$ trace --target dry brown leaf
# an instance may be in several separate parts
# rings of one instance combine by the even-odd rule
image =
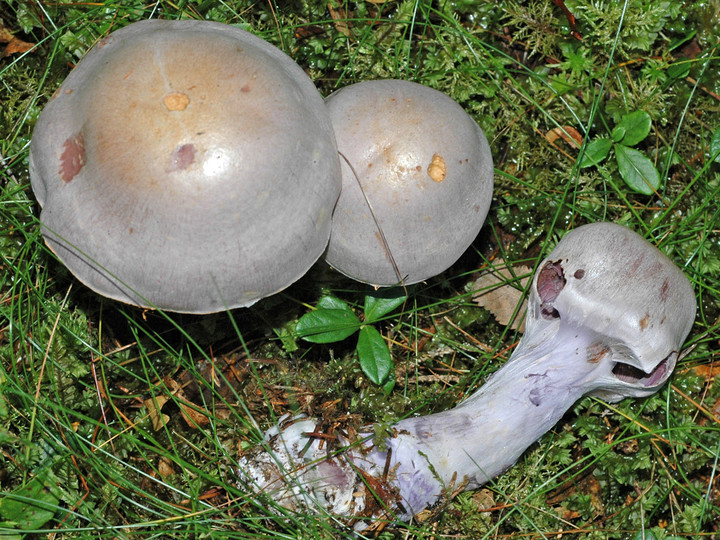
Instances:
[[[165,404],[173,398],[173,396],[178,397],[182,400],[182,387],[177,381],[167,376],[163,381],[170,393],[170,395],[165,394],[152,397],[143,402],[146,407],[154,430],[157,431],[167,424],[170,418],[169,415],[163,413],[162,410]]]
[[[170,476],[175,473],[172,463],[169,459],[162,457],[158,460],[158,472],[161,477],[165,478]]]
[[[341,33],[346,36],[350,37],[350,32],[348,24],[347,19],[346,11],[341,7],[335,8],[332,3],[328,3],[327,5],[331,18],[335,21],[334,24],[335,28]]]
[[[210,413],[203,407],[197,404],[193,399],[203,399],[200,394],[201,390],[192,374],[186,371],[179,376],[182,382],[167,376],[163,381],[169,392],[169,395],[161,395],[143,401],[148,411],[153,427],[156,431],[166,425],[170,418],[167,414],[162,414],[162,409],[167,402],[173,399],[179,408],[182,416],[189,427],[196,428],[208,425],[210,421]],[[220,380],[213,374],[217,364],[203,361],[198,366],[206,379],[214,381],[220,386]],[[214,418],[223,419],[229,419],[231,414],[229,408],[219,406],[214,409],[212,414]],[[233,380],[231,366],[224,366],[229,369],[223,372],[225,376],[222,380]],[[222,384],[220,389],[225,389],[226,385]]]
[[[720,375],[720,363],[712,363],[707,365],[699,365],[694,367],[694,370],[697,375],[703,378],[707,381],[712,381],[716,376]]]
[[[513,268],[513,273],[506,267],[496,267],[482,274],[472,285],[473,294],[472,299],[480,306],[490,311],[499,323],[507,326],[511,322],[511,318],[522,298],[522,288],[525,288],[531,276],[532,270],[524,265]],[[517,315],[510,325],[511,329],[524,332],[524,317],[526,309],[526,301],[522,300],[522,305],[517,311]],[[513,275],[520,276],[516,282]]]
[[[207,425],[209,421],[208,415],[199,411],[200,406],[197,406],[191,401],[186,396],[182,386],[176,381],[171,379],[165,381],[171,391],[172,395],[177,399],[177,404],[179,407],[183,418],[189,427],[194,428]]]
[[[0,55],[0,58],[14,54],[22,53],[26,52],[36,45],[36,44],[27,42],[15,37],[9,29],[3,25],[2,21],[0,21],[0,43],[8,43]]]
[[[162,413],[162,408],[170,399],[170,397],[165,395],[160,395],[148,399],[143,402],[148,411],[149,416],[154,430],[157,431],[167,424],[169,420],[169,416]]]
[[[494,494],[490,489],[483,488],[473,493],[472,500],[476,508],[482,516],[488,516],[491,514],[487,511],[495,506],[495,501]]]
[[[192,406],[186,403],[178,402],[183,418],[189,427],[196,428],[209,424],[209,419],[208,414],[199,411],[198,408]],[[179,398],[186,402],[184,395],[178,395]]]
[[[33,43],[26,42],[17,38],[13,37],[8,43],[2,53],[2,57],[8,56],[12,54],[19,54],[27,52],[36,45]]]
[[[9,43],[14,37],[12,33],[5,27],[0,24],[0,43]]]
[[[295,36],[297,40],[307,39],[315,36],[324,34],[325,32],[322,26],[314,25],[299,27],[295,30]]]
[[[583,139],[581,134],[574,128],[570,126],[564,126],[560,127],[556,127],[552,129],[545,134],[545,138],[551,143],[553,143],[559,138],[561,138],[573,148],[579,149],[582,144]]]

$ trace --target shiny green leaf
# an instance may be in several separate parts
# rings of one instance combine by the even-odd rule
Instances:
[[[388,292],[383,290],[373,295],[365,295],[364,312],[366,322],[374,322],[403,304],[408,297],[399,289],[392,289]]]
[[[622,126],[617,125],[611,132],[611,137],[613,141],[618,143],[624,138],[625,134],[625,128]]]
[[[641,110],[623,116],[620,122],[613,131],[617,130],[621,130],[623,134],[620,140],[613,138],[615,141],[627,146],[634,146],[646,138],[650,131],[652,122],[648,113]]]
[[[720,128],[717,128],[713,133],[711,138],[710,145],[710,151],[711,157],[715,162],[720,162]]]
[[[351,311],[348,305],[343,301],[333,296],[327,295],[322,297],[321,297],[317,304],[317,308],[332,309]]]
[[[597,166],[607,157],[613,142],[607,138],[600,138],[592,141],[586,147],[581,161],[579,165],[580,169],[592,166]]]
[[[5,495],[0,501],[0,514],[5,521],[13,523],[16,528],[22,530],[39,529],[53,518],[58,508],[59,500],[51,490],[49,486],[45,485],[45,479],[44,475],[38,475],[29,480],[26,484]]]
[[[633,540],[656,540],[656,536],[655,535],[652,531],[648,530],[643,530],[645,531],[641,531],[637,532],[633,538]]]
[[[389,350],[384,340],[378,330],[371,326],[364,326],[360,331],[357,347],[358,358],[363,371],[374,384],[380,385],[384,384],[392,372],[394,367],[392,358]]]
[[[326,296],[319,301],[317,309],[304,315],[299,319],[295,329],[298,336],[307,341],[314,343],[329,343],[341,341],[355,333],[360,327],[360,322],[351,309],[342,301],[334,297]]]
[[[659,174],[652,161],[639,151],[617,143],[614,147],[617,162],[620,174],[623,179],[630,188],[639,193],[647,195],[652,195],[654,191],[658,189],[660,182]]]

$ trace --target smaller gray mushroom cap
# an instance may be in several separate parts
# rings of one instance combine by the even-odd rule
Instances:
[[[477,123],[450,97],[434,89],[403,80],[379,80],[353,84],[332,94],[326,99],[341,155],[342,192],[334,212],[331,236],[325,260],[337,270],[357,280],[379,286],[416,283],[441,273],[454,263],[470,245],[480,231],[491,203],[493,186],[493,161],[487,140]]]
[[[330,119],[321,96],[303,70],[279,49],[239,28],[213,22],[153,20],[132,24],[105,37],[80,61],[44,109],[33,133],[30,162],[31,185],[41,206],[42,231],[48,245],[77,278],[100,294],[131,304],[181,312],[204,313],[249,305],[282,289],[301,277],[324,251],[330,233],[331,213],[340,191],[339,161]]]

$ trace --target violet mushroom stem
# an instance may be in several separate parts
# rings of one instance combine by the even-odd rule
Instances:
[[[607,363],[594,364],[584,361],[585,349],[593,343],[594,335],[566,326],[549,341],[536,345],[521,343],[506,364],[488,380],[479,391],[453,409],[431,415],[405,419],[395,425],[396,436],[388,439],[387,445],[391,453],[390,469],[394,470],[395,484],[402,495],[400,519],[405,520],[438,502],[449,486],[462,487],[466,490],[476,489],[512,466],[528,447],[555,425],[576,401],[596,388],[596,378],[611,375],[612,366]],[[387,453],[374,450],[369,456],[356,458],[354,464],[372,474],[382,474]]]
[[[668,258],[634,232],[609,222],[583,226],[567,234],[540,266],[531,284],[526,332],[508,362],[473,395],[449,411],[402,420],[393,426],[392,434],[376,447],[370,437],[338,454],[324,438],[314,437],[318,424],[310,418],[288,423],[267,432],[264,445],[240,458],[238,471],[244,483],[289,509],[329,512],[361,531],[368,523],[358,518],[398,518],[404,521],[437,503],[456,488],[474,489],[506,470],[582,396],[591,394],[614,402],[629,396],[642,397],[654,393],[668,380],[677,360],[678,352],[693,323],[696,306],[694,294],[688,280]]]

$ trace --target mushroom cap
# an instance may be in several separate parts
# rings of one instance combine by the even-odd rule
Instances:
[[[696,309],[695,295],[688,279],[666,255],[633,231],[617,224],[601,222],[582,226],[567,233],[540,266],[533,279],[529,302],[526,336],[530,341],[539,342],[563,324],[597,335],[588,352],[590,362],[604,362],[607,354],[614,364],[611,377],[599,382],[593,394],[613,401],[629,396],[641,397],[653,393],[669,376],[676,362],[678,353],[694,322]]]
[[[416,283],[438,274],[453,264],[470,245],[482,227],[491,202],[493,186],[493,161],[487,140],[479,126],[454,100],[437,90],[404,80],[379,80],[354,84],[337,91],[326,98],[341,155],[342,191],[333,215],[332,231],[325,260],[337,270],[357,280],[379,286]]]
[[[331,213],[340,191],[340,170],[331,122],[321,97],[302,69],[276,47],[238,28],[213,22],[152,20],[132,24],[105,37],[81,60],[49,102],[36,125],[31,146],[30,171],[33,189],[42,207],[42,231],[50,248],[84,284],[106,296],[133,304],[181,312],[204,313],[248,305],[282,289],[303,275],[324,251],[330,234]]]

